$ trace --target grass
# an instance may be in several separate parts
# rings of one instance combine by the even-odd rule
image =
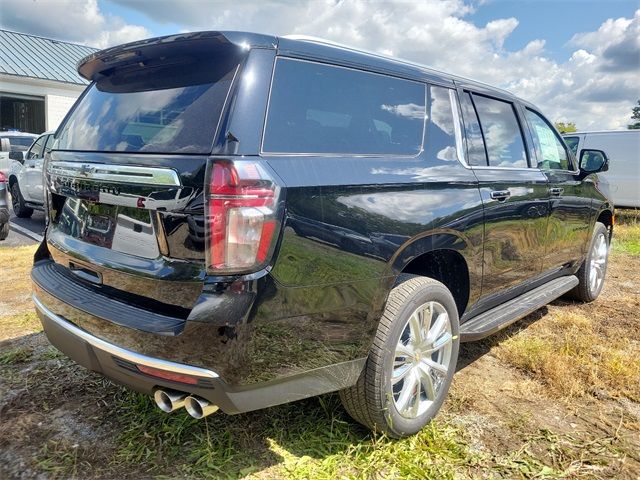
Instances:
[[[616,210],[616,224],[614,229],[613,252],[620,252],[635,256],[640,256],[640,209],[628,209],[620,210]]]
[[[549,387],[555,394],[566,397],[574,397],[601,391],[606,392],[611,395],[622,396],[640,402],[640,348],[627,336],[610,335],[621,326],[614,323],[605,324],[578,311],[566,311],[570,306],[564,305],[561,311],[552,310],[540,321],[528,326],[528,328],[505,340],[494,348],[494,354],[500,359],[529,373]],[[601,340],[607,338],[606,343]]]

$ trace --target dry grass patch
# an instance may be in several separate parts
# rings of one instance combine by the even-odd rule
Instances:
[[[596,326],[596,321],[576,309],[565,306],[561,309],[555,309],[542,319],[517,335],[502,342],[494,351],[497,357],[532,374],[561,396],[574,397],[589,393],[605,392],[614,396],[625,396],[633,400],[640,400],[640,348],[637,341],[626,337],[603,335],[601,330],[606,330],[607,326],[600,324]],[[608,337],[604,343],[602,337]]]
[[[32,305],[31,300],[31,287],[30,272],[33,261],[33,256],[37,248],[37,244],[32,246],[14,247],[0,247],[0,280],[2,287],[0,290],[0,319],[6,316],[13,315],[23,312]]]

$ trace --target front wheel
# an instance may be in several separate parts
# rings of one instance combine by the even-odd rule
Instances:
[[[459,348],[459,322],[456,304],[450,292],[441,282],[425,277],[412,277],[397,286],[391,291],[363,372],[356,385],[340,392],[342,402],[349,415],[363,425],[396,438],[415,434],[425,426],[438,412],[448,392],[456,367]]]
[[[609,232],[604,224],[597,222],[595,225],[588,251],[585,260],[576,275],[580,283],[574,289],[569,292],[569,296],[584,302],[592,302],[599,296],[602,290],[604,283],[608,261],[609,245]]]
[[[16,216],[20,218],[27,218],[31,217],[33,213],[33,209],[27,206],[24,199],[22,195],[17,181],[15,181],[10,188],[12,203],[13,210]]]

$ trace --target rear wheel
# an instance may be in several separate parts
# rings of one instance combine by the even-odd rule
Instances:
[[[456,368],[459,346],[459,325],[456,304],[449,290],[441,283],[425,277],[413,277],[396,286],[391,292],[365,367],[356,385],[340,392],[342,402],[349,414],[359,423],[393,437],[400,437],[414,434],[424,427],[438,412],[447,394]]]
[[[12,183],[10,188],[12,203],[13,210],[16,216],[20,218],[27,218],[31,217],[33,213],[33,209],[26,206],[25,200],[22,195],[17,181]]]
[[[579,283],[574,289],[569,292],[569,296],[578,300],[585,302],[589,302],[593,301],[598,297],[602,290],[604,283],[608,261],[609,245],[609,232],[604,224],[597,222],[595,225],[588,251],[585,260],[576,275],[579,279]]]

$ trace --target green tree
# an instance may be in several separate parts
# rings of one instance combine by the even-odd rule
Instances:
[[[628,129],[640,129],[640,100],[637,101],[637,106],[636,106],[632,108],[632,112],[631,119],[634,120],[634,123],[628,125]]]
[[[557,130],[562,134],[576,132],[577,130],[576,126],[574,122],[558,122],[558,121],[554,123],[554,124]]]

